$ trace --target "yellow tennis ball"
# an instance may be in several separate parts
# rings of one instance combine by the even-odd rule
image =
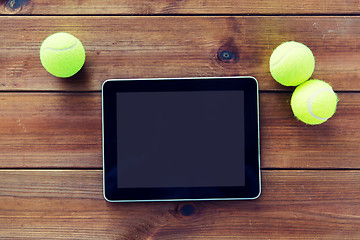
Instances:
[[[297,118],[305,123],[313,125],[320,124],[328,120],[335,113],[338,100],[337,96],[330,85],[330,84],[320,80],[309,80],[302,84],[297,87],[294,92],[291,99],[291,107],[294,114]]]
[[[51,35],[44,40],[41,46],[40,51],[40,59],[43,66],[47,71],[55,76],[64,78],[72,76],[78,72],[82,67],[85,61],[85,51],[83,46],[79,39],[68,33],[60,32]]]
[[[315,68],[315,60],[311,50],[308,47],[301,43],[293,41],[285,42],[280,45],[275,49],[270,58],[270,71],[273,78],[278,82],[283,85],[288,86],[296,86],[309,79],[313,73]]]

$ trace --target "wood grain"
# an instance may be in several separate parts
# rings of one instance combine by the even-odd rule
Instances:
[[[101,93],[0,93],[0,153],[0,168],[102,168],[101,125]],[[360,150],[358,146],[360,141],[360,127],[358,123],[360,119],[360,93],[339,93],[340,102],[335,116],[325,123],[318,126],[307,126],[294,118],[289,104],[291,93],[260,92],[260,99],[261,164],[263,168],[342,168],[346,169],[360,168]]]
[[[124,240],[147,239],[327,239],[360,239],[360,147],[360,67],[360,0],[303,1],[253,0],[141,0],[125,1],[65,0],[57,1],[35,0],[0,0],[0,109],[0,238],[9,239],[118,239]],[[260,120],[262,183],[262,195],[255,201],[174,202],[154,203],[108,203],[102,197],[101,83],[108,78],[129,78],[229,76],[252,75],[258,79],[260,88]],[[307,126],[294,119],[289,104],[292,89],[279,85],[271,77],[268,64],[271,53],[280,43],[291,40],[302,42],[310,47],[315,55],[316,65],[313,77],[329,82],[338,93],[340,100],[335,116],[321,126]],[[42,41],[49,35],[60,31],[70,32],[81,40],[86,50],[87,58],[84,68],[74,77],[67,79],[54,78],[40,64],[39,49]],[[222,51],[230,52],[234,58],[226,60],[219,56]]]
[[[0,136],[0,167],[14,167],[18,168],[31,167],[45,168],[48,167],[89,167],[100,166],[102,157],[101,142],[101,97],[99,93],[88,93],[84,94],[76,93],[69,93],[65,94],[57,93],[2,93],[0,96]]]
[[[261,93],[260,98],[260,116],[262,167],[267,168],[347,168],[359,168],[360,152],[359,144],[360,140],[360,136],[357,122],[360,117],[360,94],[356,93],[343,93],[338,95],[340,100],[338,104],[337,111],[333,117],[323,124],[315,126],[306,125],[294,118],[290,105],[291,93]]]
[[[76,1],[66,0],[49,2],[45,0],[7,0],[1,2],[0,14],[25,14],[48,15],[54,15],[58,14],[65,15],[80,15],[94,14],[98,15],[117,14],[137,14],[141,15],[164,14],[358,14],[360,11],[359,1],[349,0],[316,1],[308,0],[299,1],[293,0],[287,0],[286,2],[275,0],[262,1],[260,0],[246,0],[242,1],[230,0],[222,0],[220,4],[218,0],[179,0],[157,0],[156,2],[149,0],[137,0],[129,1],[123,0],[117,1],[103,0],[105,1],[88,0]]]
[[[262,171],[263,181],[263,191],[261,197],[254,201],[181,202],[149,203],[107,203],[102,196],[102,171],[50,170],[0,170],[0,235],[7,239],[20,239],[24,238],[39,239],[187,239],[224,239],[260,239],[356,239],[360,237],[360,207],[359,186],[360,176],[359,171]],[[183,207],[194,209],[188,216],[181,214]]]
[[[100,90],[103,81],[110,78],[173,77],[227,76],[240,75],[254,75],[259,81],[260,89],[288,91],[293,89],[284,87],[274,81],[270,75],[268,62],[272,51],[283,41],[295,40],[304,43],[312,49],[316,59],[316,67],[312,78],[319,78],[331,83],[336,90],[347,91],[360,91],[360,69],[357,65],[360,61],[360,18],[356,16],[346,17],[319,17],[313,16],[299,17],[291,16],[213,17],[194,16],[186,17],[169,17],[165,16],[149,17],[128,17],[104,16],[92,17],[80,16],[76,17],[70,16],[54,17],[50,16],[1,16],[0,21],[0,30],[5,38],[0,39],[0,61],[3,65],[0,69],[0,90],[11,91],[27,90],[86,91]],[[83,43],[87,53],[87,59],[83,70],[72,78],[63,80],[52,76],[41,66],[39,58],[39,49],[42,41],[49,35],[60,30],[75,34]],[[225,50],[231,52],[234,57],[230,60],[221,59],[218,53]]]

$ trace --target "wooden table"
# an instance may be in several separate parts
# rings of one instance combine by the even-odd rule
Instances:
[[[360,17],[360,4],[358,0],[334,0],[330,1],[298,0],[279,1],[275,0],[165,0],[103,1],[87,0],[79,1],[11,0],[1,2],[0,21],[0,238],[11,239],[277,239],[360,239]],[[253,75],[259,80],[260,100],[262,196],[256,201],[172,202],[158,203],[107,203],[102,194],[101,83],[108,78],[233,76],[231,75]],[[293,88],[278,85],[269,74],[269,58],[274,48],[281,43],[290,40],[302,42],[312,49],[316,59],[316,66],[313,78],[322,79],[332,84],[340,99],[337,112],[331,120],[319,126],[306,126],[293,117],[289,104]],[[62,30],[75,35],[83,42],[87,55],[85,66],[77,75],[68,79],[55,78],[44,70],[39,59],[39,49],[42,41],[49,35]],[[230,60],[221,59],[217,53],[224,50],[231,52],[234,57]]]

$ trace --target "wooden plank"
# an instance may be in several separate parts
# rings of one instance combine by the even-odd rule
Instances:
[[[142,15],[163,14],[358,14],[360,5],[358,1],[343,1],[339,0],[325,1],[302,0],[304,1],[288,0],[285,2],[274,0],[263,1],[259,0],[245,0],[240,2],[235,0],[223,0],[220,5],[218,0],[206,0],[178,1],[160,0],[155,2],[148,0],[126,1],[125,0],[115,1],[106,0],[102,1],[91,0],[79,1],[75,1],[67,0],[50,2],[45,0],[8,0],[1,3],[0,14],[22,14],[51,15],[55,14],[77,15],[94,14],[98,15],[115,14],[138,14]]]
[[[360,130],[357,123],[360,118],[360,93],[346,93],[338,95],[340,100],[338,104],[337,111],[333,117],[323,124],[315,126],[307,125],[295,119],[290,106],[291,93],[262,93],[260,96],[261,152],[262,156],[262,167],[269,168],[359,168],[360,152],[359,144],[360,140]]]
[[[0,134],[0,167],[14,167],[18,168],[31,167],[37,167],[41,168],[52,167],[93,167],[102,165],[101,161],[102,157],[101,142],[101,97],[99,93],[89,93],[85,94],[75,93],[60,94],[56,93],[2,93],[0,96]]]
[[[0,90],[12,91],[25,90],[58,90],[75,91],[100,90],[103,81],[110,78],[173,77],[252,75],[256,77],[262,90],[293,90],[282,86],[273,80],[269,72],[269,59],[272,52],[281,42],[291,40],[302,42],[312,49],[316,59],[316,66],[313,78],[319,78],[331,83],[336,90],[353,91],[360,91],[360,70],[357,66],[360,61],[360,17],[355,16],[351,17],[286,17],[282,16],[266,17],[159,17],[122,17],[108,16],[90,17],[82,16],[74,17],[2,16],[0,20],[0,30],[5,37],[0,40],[0,61],[3,65],[0,69]],[[66,80],[53,77],[44,70],[39,59],[39,49],[42,41],[50,34],[59,31],[64,31],[74,34],[82,41],[88,54],[84,69],[76,76]],[[217,53],[227,50],[235,56],[230,60],[222,60]]]
[[[359,186],[360,176],[359,171],[302,171],[270,170],[262,172],[263,191],[261,197],[254,201],[183,202],[147,203],[107,203],[102,196],[102,171],[56,170],[0,170],[0,235],[7,239],[52,239],[56,238],[77,239],[223,239],[347,239],[359,239],[360,209]]]
[[[101,93],[0,93],[0,168],[102,168],[101,137]],[[340,102],[335,116],[325,123],[318,126],[308,126],[298,121],[293,117],[289,103],[291,93],[283,93],[261,92],[260,96],[261,164],[263,168],[360,168],[360,150],[358,146],[360,141],[360,93],[339,93]]]

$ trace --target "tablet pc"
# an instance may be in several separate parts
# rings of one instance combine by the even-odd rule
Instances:
[[[107,201],[114,202],[159,201],[229,200],[256,199],[261,193],[260,172],[258,103],[258,84],[254,77],[217,77],[211,78],[135,79],[115,79],[104,81],[102,88],[103,166],[104,196]]]

